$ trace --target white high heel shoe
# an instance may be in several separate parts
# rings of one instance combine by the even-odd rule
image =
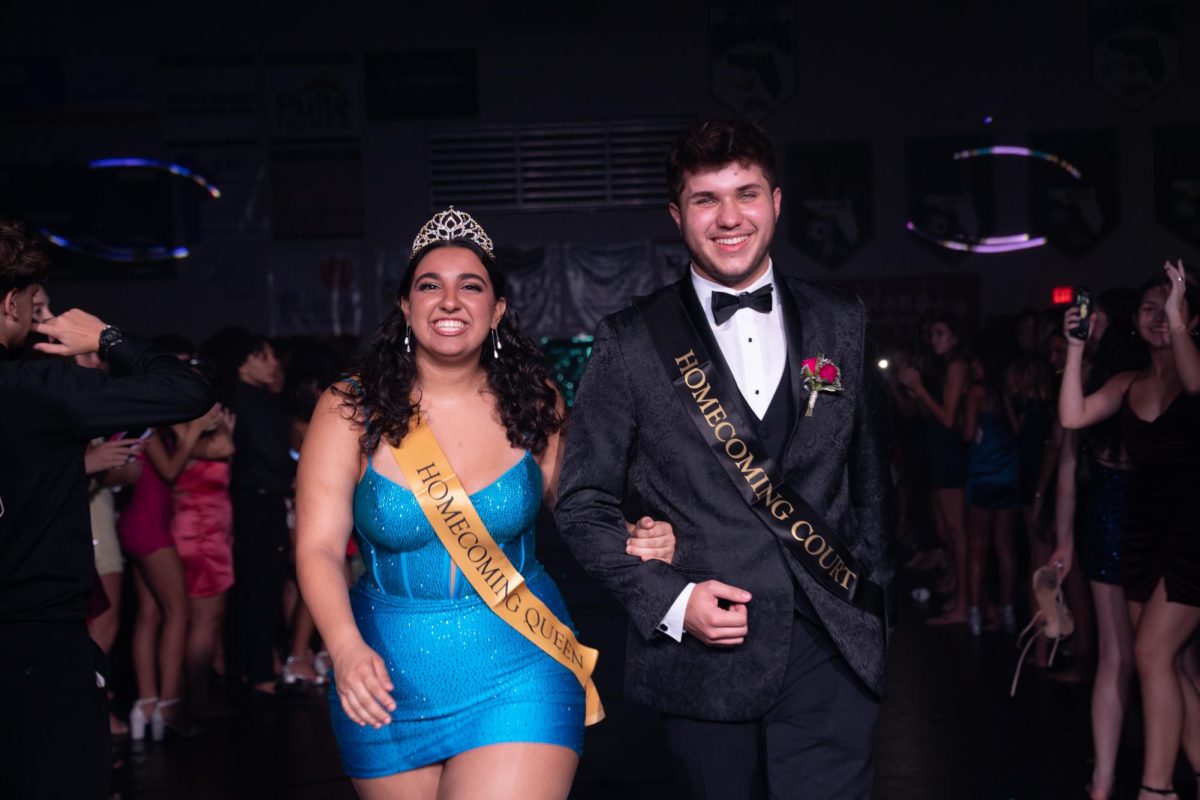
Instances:
[[[201,733],[203,729],[192,723],[182,714],[176,717],[171,715],[172,707],[182,702],[179,697],[162,699],[157,703],[150,721],[152,739],[156,742],[164,741],[169,728],[172,737],[190,738]]]
[[[144,741],[147,725],[154,717],[160,717],[157,708],[158,699],[156,695],[137,699],[131,709],[129,716],[130,737],[134,741]],[[148,715],[145,708],[147,704],[151,709]]]

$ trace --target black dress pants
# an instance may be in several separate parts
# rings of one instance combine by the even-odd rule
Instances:
[[[230,491],[233,514],[234,578],[227,627],[234,675],[243,676],[250,685],[275,680],[275,646],[283,630],[282,595],[289,568],[289,543],[285,499],[282,494],[234,487]]]
[[[716,722],[663,714],[663,726],[674,766],[694,800],[805,798],[809,800],[855,800],[871,797],[873,778],[872,747],[880,702],[852,671],[825,632],[812,621],[797,613],[793,620],[788,664],[781,689],[772,706],[761,719],[747,722]]]
[[[41,798],[96,800],[107,799],[111,768],[110,743],[106,690],[101,684],[107,674],[106,657],[90,638],[83,622],[71,624],[37,623],[0,623],[0,686],[4,687],[4,705],[0,717],[0,798],[30,800]]]

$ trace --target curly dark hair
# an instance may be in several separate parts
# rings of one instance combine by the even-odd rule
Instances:
[[[671,203],[679,204],[687,174],[713,169],[719,169],[733,162],[743,165],[758,165],[772,190],[777,184],[774,148],[767,134],[756,123],[740,120],[716,119],[696,123],[675,140],[668,153],[666,171],[668,193]]]
[[[48,269],[48,260],[38,240],[30,235],[23,224],[14,220],[0,219],[0,295],[4,295],[14,289],[20,291],[31,285],[44,283]]]
[[[384,439],[397,446],[407,433],[413,415],[419,412],[419,402],[414,403],[412,393],[418,377],[415,360],[402,343],[408,326],[398,301],[409,294],[417,266],[428,253],[443,247],[463,247],[477,256],[486,269],[498,299],[507,297],[505,280],[494,258],[471,240],[457,239],[433,242],[413,254],[399,288],[395,305],[355,360],[356,387],[333,389],[343,397],[343,405],[356,419],[369,421],[359,439],[363,454],[373,453]],[[549,437],[564,426],[564,417],[557,407],[558,396],[544,364],[543,355],[531,339],[521,331],[515,310],[510,305],[496,327],[502,351],[497,359],[488,343],[481,349],[480,362],[486,373],[489,389],[494,396],[511,445],[539,454],[545,450]]]

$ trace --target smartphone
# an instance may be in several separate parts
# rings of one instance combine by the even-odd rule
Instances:
[[[153,434],[154,429],[148,427],[143,430],[137,438],[139,440],[145,440]],[[121,440],[129,438],[130,431],[123,431],[114,435],[111,439],[113,441]]]
[[[1074,289],[1073,304],[1079,311],[1079,324],[1069,332],[1072,337],[1086,341],[1089,335],[1090,317],[1092,309],[1093,297],[1090,289],[1081,286]]]

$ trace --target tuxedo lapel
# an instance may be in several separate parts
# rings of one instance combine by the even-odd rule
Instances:
[[[802,363],[805,351],[804,347],[805,321],[802,316],[799,304],[783,276],[779,276],[776,281],[776,290],[784,320],[791,393],[797,409],[802,409],[808,397],[803,388]],[[793,423],[785,452],[790,449],[798,433],[803,417],[801,411]]]
[[[786,279],[781,275],[777,283],[784,316],[788,346],[788,358],[793,395],[796,400],[797,415],[783,455],[781,480],[785,480],[805,463],[804,455],[816,447],[826,416],[816,412],[812,417],[804,417],[809,395],[803,384],[802,361],[817,355],[819,351],[828,354],[833,351],[833,342],[827,341],[827,330],[819,310],[811,306],[804,296],[793,292]]]

